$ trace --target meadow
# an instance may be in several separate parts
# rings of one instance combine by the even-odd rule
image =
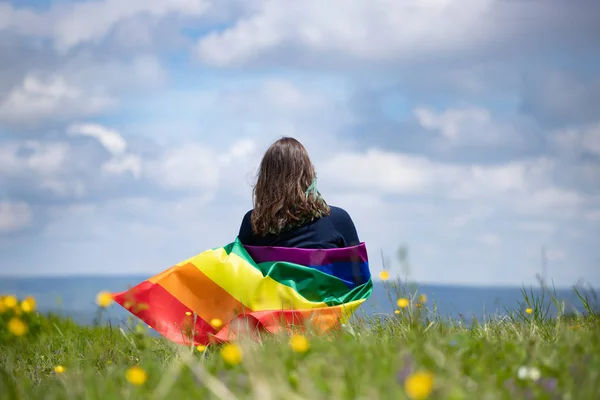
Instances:
[[[35,299],[5,295],[0,300],[0,399],[277,399],[600,399],[600,332],[599,317],[588,294],[579,294],[586,313],[566,315],[563,302],[548,290],[548,297],[534,297],[524,290],[522,306],[503,316],[492,316],[482,321],[439,318],[434,303],[417,292],[411,293],[390,284],[390,299],[396,306],[395,313],[354,320],[339,331],[323,336],[304,334],[265,336],[258,342],[240,341],[223,346],[195,347],[181,346],[148,334],[146,326],[132,319],[126,328],[112,326],[99,306],[99,323],[94,326],[81,326],[66,318],[38,313]],[[100,295],[100,306],[107,306]]]

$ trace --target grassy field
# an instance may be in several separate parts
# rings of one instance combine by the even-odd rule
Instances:
[[[532,299],[524,292],[523,307],[506,317],[477,322],[442,320],[435,315],[435,306],[416,295],[398,299],[398,311],[370,321],[355,321],[340,332],[326,337],[294,336],[292,341],[289,337],[265,337],[261,343],[240,342],[224,348],[197,349],[175,345],[147,334],[143,325],[133,324],[129,330],[107,326],[85,327],[61,318],[36,313],[34,299],[15,299],[9,296],[0,300],[0,399],[244,399],[248,398],[275,399],[600,399],[600,326],[597,314],[588,311],[585,315],[566,316],[558,298],[549,303],[558,313],[550,319],[541,299]],[[582,302],[589,307],[583,295]]]

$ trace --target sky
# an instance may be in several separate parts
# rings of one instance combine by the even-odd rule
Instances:
[[[600,287],[600,51],[600,4],[596,1],[520,0],[303,0],[94,0],[62,1],[42,0],[0,2],[0,276],[155,274],[188,257],[235,240],[243,215],[252,207],[251,190],[262,154],[273,141],[292,135],[305,145],[317,169],[319,189],[329,204],[347,209],[368,249],[374,280],[385,264],[391,275],[432,284],[494,285],[531,285],[542,270],[544,248],[548,277],[559,288],[582,282]],[[408,248],[408,270],[397,260],[399,246]]]

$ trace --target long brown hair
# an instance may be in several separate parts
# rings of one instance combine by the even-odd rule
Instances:
[[[256,184],[253,189],[253,210],[251,218],[251,226],[255,234],[262,236],[269,234],[278,234],[283,231],[329,214],[329,207],[316,188],[316,172],[307,152],[303,145],[294,138],[283,137],[272,144],[265,153],[261,162]]]

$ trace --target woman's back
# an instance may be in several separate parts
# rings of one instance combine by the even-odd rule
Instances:
[[[251,220],[252,210],[247,212],[243,219],[238,236],[242,244],[254,246],[267,246],[286,247],[319,249],[348,247],[357,245],[360,243],[355,226],[350,216],[344,209],[330,205],[330,211],[329,215],[324,216],[302,225],[276,234],[271,234],[263,236],[255,235],[252,230],[251,225]]]
[[[257,181],[253,191],[253,209],[244,216],[238,236],[243,245],[321,249],[349,247],[360,244],[354,223],[346,211],[338,207],[330,207],[317,189],[316,174],[314,167],[304,146],[295,139],[284,137],[273,143],[265,153],[260,165]]]

